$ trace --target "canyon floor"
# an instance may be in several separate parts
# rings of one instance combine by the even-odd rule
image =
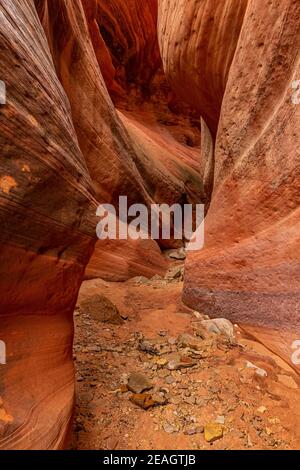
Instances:
[[[198,449],[224,450],[237,449],[300,449],[300,417],[299,380],[288,365],[251,337],[242,327],[234,325],[234,339],[214,333],[203,334],[202,321],[208,318],[187,308],[181,301],[182,281],[170,278],[166,280],[156,276],[153,280],[137,278],[121,283],[112,283],[97,279],[83,282],[75,314],[75,332],[74,355],[77,384],[77,402],[72,442],[72,448],[81,450],[90,449],[120,450],[153,449],[161,450]],[[120,325],[105,323],[83,311],[84,302],[96,295],[103,295],[116,305],[123,319]],[[180,264],[176,263],[172,269],[174,273]],[[132,391],[144,393],[136,395]]]

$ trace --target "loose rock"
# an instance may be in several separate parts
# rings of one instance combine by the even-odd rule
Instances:
[[[153,384],[148,380],[148,378],[141,374],[137,373],[132,373],[129,377],[127,386],[129,390],[136,394],[140,394],[145,391],[149,390],[153,388]]]
[[[168,257],[169,255],[169,258],[181,261],[186,259],[186,253],[184,248],[181,248],[181,249],[174,251],[169,252]]]
[[[130,401],[131,401],[136,405],[145,410],[147,410],[155,405],[155,403],[150,394],[144,393],[140,393],[142,394],[134,394],[130,397]]]
[[[223,437],[223,428],[220,424],[216,423],[208,423],[204,428],[204,436],[206,441],[210,443],[215,441]]]
[[[223,335],[227,337],[230,341],[235,341],[234,327],[232,323],[228,320],[223,318],[217,318],[215,319],[205,320],[201,321],[201,325],[205,327],[209,332],[219,335]]]
[[[185,347],[196,350],[197,351],[201,351],[203,348],[203,342],[198,338],[189,334],[182,334],[179,338],[178,342],[181,347]]]
[[[261,368],[256,366],[256,365],[249,361],[246,362],[246,367],[252,369],[254,369],[256,374],[262,377],[266,377],[268,375],[266,371],[265,370]]]
[[[173,425],[167,423],[163,425],[163,428],[166,433],[171,434],[178,432],[178,428]]]
[[[120,325],[124,323],[117,308],[108,298],[103,295],[96,294],[84,300],[80,305],[80,308],[82,312],[88,315],[92,318],[100,322],[113,324],[116,325]]]
[[[166,275],[165,278],[167,281],[175,281],[173,280],[179,281],[183,281],[184,277],[184,266],[176,266],[178,267],[174,267],[169,270]]]

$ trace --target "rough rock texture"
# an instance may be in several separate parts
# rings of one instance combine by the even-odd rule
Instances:
[[[167,0],[162,0],[160,4],[159,29],[163,58],[167,73],[175,87],[188,99],[192,96],[213,133],[217,127],[221,101],[222,105],[214,153],[214,174],[212,199],[206,222],[205,250],[189,254],[185,274],[184,299],[189,305],[215,316],[226,316],[234,321],[253,326],[252,332],[261,334],[269,346],[279,351],[291,363],[291,340],[299,335],[299,175],[299,119],[300,107],[291,103],[291,84],[299,75],[299,34],[300,3],[292,1],[272,1],[265,9],[257,7],[257,1],[241,2],[232,1],[220,2],[203,2],[180,0],[174,3]],[[207,92],[211,104],[211,111],[202,95]],[[207,44],[210,52],[203,63],[202,50],[207,51]],[[174,20],[174,16],[181,19],[184,8],[185,20]],[[188,90],[182,83],[189,83]],[[205,27],[210,20],[211,28]],[[195,77],[195,68],[200,71]],[[272,329],[279,330],[270,335]],[[228,29],[234,32],[228,35]]]
[[[145,164],[140,165],[139,154],[114,107],[106,88],[97,60],[104,53],[94,45],[102,41],[94,20],[97,13],[96,1],[66,1],[26,0],[19,2],[0,0],[2,80],[7,84],[8,104],[1,107],[1,141],[2,157],[0,181],[1,239],[0,307],[1,323],[0,337],[7,347],[7,364],[0,369],[1,416],[0,421],[0,449],[59,448],[63,446],[71,418],[74,390],[72,356],[72,314],[81,280],[95,243],[96,207],[99,202],[116,202],[119,195],[126,194],[130,202],[150,203],[163,197],[160,189],[170,180],[171,201],[181,200],[186,188],[180,182],[178,171],[168,177],[168,167],[156,171],[160,176],[156,184],[154,168],[145,172]],[[142,274],[150,276],[156,273],[164,274],[167,264],[155,242],[121,244],[113,253],[97,248],[87,272],[114,278]],[[149,55],[142,67],[145,71],[152,59]],[[195,167],[193,159],[187,157],[188,163]],[[146,39],[143,47],[149,47]]]
[[[49,448],[55,449],[63,445],[70,422],[73,404],[74,388],[72,355],[73,311],[85,266],[93,249],[95,222],[93,218],[96,206],[92,185],[85,161],[79,148],[68,101],[55,72],[47,43],[32,0],[13,2],[0,0],[0,44],[1,78],[7,85],[7,104],[0,107],[0,140],[1,154],[0,209],[1,224],[0,245],[0,336],[7,349],[7,365],[0,365],[0,395],[4,411],[0,418],[0,449]]]
[[[130,136],[134,147],[135,163],[146,186],[148,194],[156,203],[195,202],[205,199],[201,179],[199,175],[201,140],[200,136],[199,113],[194,113],[186,105],[179,102],[167,82],[162,67],[157,35],[157,0],[148,0],[141,2],[137,0],[126,2],[122,0],[115,0],[108,2],[104,0],[97,0],[97,7],[87,13],[95,51],[103,75],[110,94],[119,112],[119,116]],[[105,45],[105,54],[103,50],[103,41]],[[84,6],[90,2],[83,1]],[[107,67],[108,62],[112,67]]]
[[[157,274],[164,276],[168,268],[168,263],[163,256],[157,243],[151,239],[147,240],[132,240],[109,240],[97,241],[95,249],[86,269],[85,274],[85,279],[101,278],[106,280],[119,281],[124,281],[137,276],[144,276],[150,278]]]

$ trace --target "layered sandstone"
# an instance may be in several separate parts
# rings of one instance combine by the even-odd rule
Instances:
[[[0,204],[1,223],[0,244],[0,338],[6,343],[7,365],[0,365],[0,390],[1,404],[0,427],[0,449],[55,449],[63,445],[71,421],[74,392],[73,366],[72,357],[73,311],[86,264],[93,250],[96,200],[85,160],[79,148],[68,101],[56,74],[47,42],[32,0],[13,2],[0,0],[0,17],[1,21],[0,40],[1,79],[7,84],[7,104],[0,107],[1,119],[0,145],[1,149]]]
[[[97,7],[91,11],[91,2],[82,1],[86,8],[88,20],[96,56],[108,90],[125,128],[129,132],[136,156],[135,162],[150,195],[156,203],[170,203],[186,201],[195,202],[203,199],[203,189],[199,175],[200,155],[200,134],[199,116],[177,99],[166,80],[161,61],[157,32],[157,0],[148,0],[141,2],[134,0],[127,2],[120,0],[109,1],[97,0]],[[105,54],[103,50],[103,42],[105,46]],[[111,67],[106,66],[109,62]]]
[[[120,195],[127,195],[130,203],[168,203],[205,202],[208,210],[204,251],[189,254],[185,272],[184,300],[190,306],[214,316],[224,316],[242,324],[290,362],[292,340],[299,335],[299,132],[299,106],[293,105],[291,83],[299,78],[300,4],[291,0],[275,0],[263,6],[256,0],[158,0],[144,0],[71,0],[0,0],[1,78],[7,86],[7,104],[0,107],[1,124],[0,143],[2,151],[0,182],[0,212],[2,220],[0,238],[0,338],[7,346],[7,365],[0,367],[0,449],[57,449],[64,445],[73,409],[74,386],[72,358],[73,312],[80,284],[95,245],[96,206],[106,201],[116,204]],[[163,275],[167,266],[155,241],[98,242],[85,276],[121,280],[140,274],[150,277],[156,273]],[[158,45],[156,25],[157,18],[160,52]]]
[[[299,236],[299,134],[298,130],[300,108],[292,103],[292,82],[299,77],[299,30],[300,6],[298,2],[277,0],[262,9],[260,2],[250,1],[203,2],[180,0],[174,3],[167,0],[160,0],[159,33],[163,58],[167,74],[176,90],[188,100],[194,100],[211,132],[215,147],[213,161],[213,192],[205,228],[206,238],[204,251],[189,254],[186,269],[184,298],[188,305],[215,316],[225,316],[236,322],[245,324],[291,362],[292,340],[299,335]],[[208,138],[207,154],[211,155],[212,147]],[[183,83],[189,83],[188,90]]]

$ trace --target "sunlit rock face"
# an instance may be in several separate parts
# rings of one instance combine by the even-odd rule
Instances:
[[[117,114],[109,95],[100,69],[97,60],[91,39],[83,5],[85,5],[89,20],[95,8],[94,2],[77,0],[70,2],[63,0],[52,2],[41,0],[38,3],[38,11],[45,30],[57,73],[70,102],[74,126],[78,137],[79,144],[86,161],[99,201],[116,203],[119,194],[127,194],[131,203],[138,201],[150,204],[151,200],[134,161],[136,157],[129,138]]]
[[[299,62],[299,49],[300,35],[298,25],[300,14],[300,2],[276,1],[269,4],[264,14],[255,1],[243,2],[202,2],[179,0],[175,2],[160,0],[159,35],[166,72],[176,90],[188,99],[194,99],[213,134],[216,129],[212,199],[205,226],[205,248],[189,255],[186,266],[184,299],[188,305],[215,316],[223,316],[244,324],[291,363],[292,340],[299,335],[299,282],[300,276],[299,259],[299,117],[300,107],[292,103],[292,82],[300,77]],[[190,87],[182,86],[187,81]]]

